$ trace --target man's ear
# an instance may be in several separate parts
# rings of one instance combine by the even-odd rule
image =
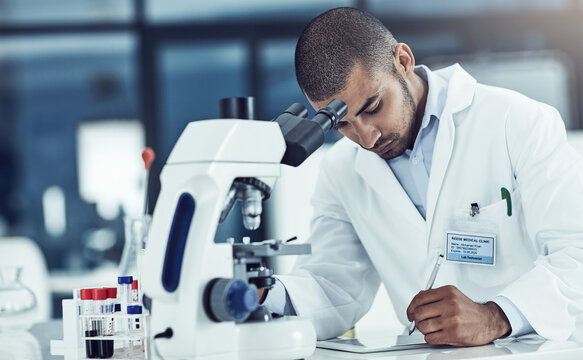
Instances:
[[[394,54],[394,58],[395,64],[397,71],[405,75],[409,75],[414,72],[415,63],[415,59],[413,54],[411,50],[407,44],[403,43],[398,43],[395,48]]]

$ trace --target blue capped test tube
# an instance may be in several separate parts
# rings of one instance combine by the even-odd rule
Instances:
[[[127,314],[127,306],[131,304],[131,286],[133,282],[133,276],[119,276],[118,279],[118,297],[120,301],[121,307],[124,314]]]
[[[143,341],[141,335],[143,331],[140,317],[136,316],[128,316],[131,315],[138,315],[142,314],[142,305],[131,305],[127,307],[128,321],[128,327],[129,335],[135,339],[130,341],[130,350],[132,354],[136,352],[140,353],[144,353],[145,349]]]

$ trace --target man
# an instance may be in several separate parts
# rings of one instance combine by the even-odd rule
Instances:
[[[557,110],[508,90],[478,84],[458,64],[435,72],[418,65],[409,46],[398,42],[376,18],[355,8],[337,8],[320,15],[307,26],[297,43],[295,63],[298,82],[312,106],[317,109],[338,97],[348,105],[348,114],[336,127],[345,136],[325,156],[312,202],[314,209],[311,238],[312,256],[301,258],[291,274],[279,276],[279,281],[263,300],[266,307],[276,313],[297,314],[312,319],[319,339],[336,336],[347,330],[368,311],[381,281],[385,286],[401,322],[414,321],[428,343],[464,346],[485,344],[500,337],[534,332],[551,339],[568,339],[583,311],[583,161],[566,142],[564,125]],[[439,253],[446,256],[433,289],[423,291]]]

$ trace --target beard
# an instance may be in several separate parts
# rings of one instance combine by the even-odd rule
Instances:
[[[403,112],[401,122],[401,128],[404,131],[389,134],[378,139],[373,148],[373,151],[386,145],[389,141],[393,141],[391,148],[387,151],[378,155],[385,160],[390,160],[403,154],[408,147],[412,142],[416,134],[414,133],[416,128],[414,125],[416,122],[417,107],[405,80],[400,74],[396,73],[395,74],[398,78],[400,84],[403,97]]]

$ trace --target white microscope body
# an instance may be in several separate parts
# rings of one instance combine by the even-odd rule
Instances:
[[[224,119],[199,121],[188,124],[171,153],[161,173],[161,190],[155,210],[144,261],[142,276],[145,294],[152,299],[150,333],[152,353],[166,359],[295,359],[307,357],[314,351],[316,338],[314,328],[309,320],[292,316],[266,321],[243,322],[257,305],[257,294],[255,285],[247,283],[245,275],[235,269],[235,263],[244,270],[246,260],[233,257],[233,244],[214,242],[217,225],[227,214],[236,196],[243,201],[243,214],[245,226],[255,228],[259,225],[262,199],[274,184],[280,173],[282,159],[290,147],[289,130],[285,128],[286,119],[282,120],[271,121]],[[324,111],[324,115],[332,117],[330,125],[321,126],[326,131],[346,113],[346,106],[340,102],[343,107],[330,114]],[[305,110],[300,114],[286,115],[308,122]],[[308,152],[305,158],[319,146]]]

